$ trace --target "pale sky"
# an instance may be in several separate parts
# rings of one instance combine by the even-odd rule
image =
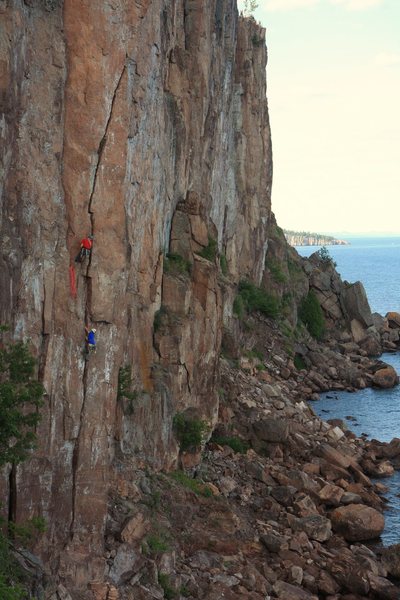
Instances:
[[[253,15],[266,29],[266,40],[268,49],[267,88],[272,135],[274,173],[272,193],[272,206],[280,226],[290,229],[329,233],[349,232],[356,233],[368,232],[400,234],[400,0],[258,0],[259,6]],[[244,2],[239,0],[239,10]]]

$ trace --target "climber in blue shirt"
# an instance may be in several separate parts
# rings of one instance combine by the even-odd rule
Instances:
[[[87,346],[87,350],[88,354],[95,353],[96,349],[96,338],[95,340],[96,329],[92,328],[88,329],[90,328],[85,327],[86,335]]]

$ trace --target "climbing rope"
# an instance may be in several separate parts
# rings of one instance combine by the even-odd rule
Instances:
[[[70,286],[71,297],[76,298],[77,292],[76,283],[75,270],[72,264],[69,268]]]

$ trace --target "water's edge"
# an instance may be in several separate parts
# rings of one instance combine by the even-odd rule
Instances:
[[[323,393],[318,401],[310,402],[310,405],[318,416],[324,420],[336,418],[341,419],[347,424],[348,429],[352,431],[358,436],[365,433],[368,438],[388,442],[395,437],[400,437],[400,385],[392,389],[384,390],[369,388],[352,393],[346,392],[329,392]],[[385,512],[385,528],[380,538],[384,546],[400,543],[400,471],[396,471],[392,477],[378,480],[389,488],[385,496],[388,502]],[[385,353],[381,359],[392,365],[400,374],[400,353],[392,354]]]

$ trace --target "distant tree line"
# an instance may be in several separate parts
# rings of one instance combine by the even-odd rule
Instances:
[[[313,238],[317,240],[321,240],[334,241],[335,239],[333,236],[325,235],[312,232],[300,231],[298,231],[283,229],[285,236],[302,237]]]

